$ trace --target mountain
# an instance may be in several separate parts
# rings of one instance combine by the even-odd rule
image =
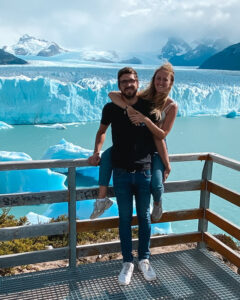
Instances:
[[[186,53],[191,50],[191,48],[184,40],[179,38],[172,37],[168,39],[168,40],[164,47],[163,47],[160,55],[158,55],[158,58],[161,59],[166,59],[168,60],[173,57],[176,56],[182,55]]]
[[[49,42],[45,40],[36,38],[27,34],[24,34],[19,40],[17,44],[10,46],[6,46],[2,49],[16,55],[31,55],[36,56],[34,55],[43,56],[51,56],[62,53],[67,51],[58,46],[57,44],[53,42]]]
[[[230,44],[229,41],[223,38],[215,39],[217,40],[206,39],[198,41],[194,41],[189,44],[183,40],[178,38],[170,38],[162,49],[161,54],[157,57],[164,59],[166,59],[174,65],[177,66],[198,66],[202,64],[205,60],[213,55],[218,52],[222,50]]]
[[[11,64],[27,64],[27,61],[24,60],[17,57],[12,54],[7,52],[2,49],[0,49],[0,64],[4,65]]]
[[[216,53],[216,51],[214,48],[201,44],[196,47],[196,48],[189,51],[183,55],[171,57],[169,61],[174,65],[177,66],[199,66],[201,63],[212,55]]]
[[[237,43],[226,48],[222,51],[210,57],[200,65],[199,69],[212,69],[233,70],[240,70],[240,43]]]

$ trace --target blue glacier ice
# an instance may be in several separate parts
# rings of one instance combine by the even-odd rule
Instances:
[[[82,147],[69,142],[67,142],[64,138],[57,144],[49,147],[45,153],[42,158],[43,160],[56,159],[76,159],[87,158],[93,154],[93,150],[86,149]],[[80,167],[76,169],[78,173],[79,173],[85,177],[90,177],[94,178],[97,182],[98,179],[99,167]],[[61,173],[67,173],[67,169],[61,168],[55,168],[54,170]]]
[[[109,100],[107,95],[109,91],[118,90],[116,79],[118,69],[117,66],[101,68],[97,66],[91,67],[34,67],[27,66],[23,68],[11,67],[1,68],[0,87],[0,102],[4,109],[0,110],[0,120],[9,124],[49,124],[78,122],[99,121],[101,117],[101,112],[102,108]],[[179,109],[179,116],[188,116],[205,115],[224,116],[232,111],[236,111],[238,116],[240,112],[240,89],[239,84],[240,76],[240,72],[199,70],[189,69],[175,69],[175,83],[171,95],[174,100],[178,103]],[[140,82],[140,88],[145,87],[149,81],[155,69],[142,66],[138,70]]]
[[[28,223],[33,224],[40,224],[49,223],[51,219],[51,218],[41,215],[37,214],[33,212],[29,212],[26,216],[28,220]]]
[[[0,171],[0,194],[12,193],[29,192],[51,191],[54,190],[65,190],[66,188],[65,184],[66,179],[65,175],[54,172],[49,169],[39,169],[35,170],[27,170],[5,171]],[[15,161],[31,161],[32,159],[28,154],[19,152],[0,151],[0,162]]]
[[[240,115],[240,114],[238,114],[235,110],[233,110],[228,113],[226,115],[227,118],[234,118],[238,116],[239,115]]]
[[[55,123],[57,124],[47,125],[34,125],[37,127],[42,128],[46,128],[55,129],[62,130],[66,129],[66,125],[65,127],[63,124]]]
[[[14,127],[2,121],[0,121],[0,130],[3,129],[10,129]]]

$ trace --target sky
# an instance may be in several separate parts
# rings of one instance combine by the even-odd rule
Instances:
[[[178,37],[190,42],[196,40],[207,39],[226,38],[232,43],[240,42],[239,30],[240,0],[67,0],[0,0],[0,47],[14,45],[23,34],[28,34],[35,37],[55,42],[65,49],[79,49],[86,48],[98,50],[136,51],[154,51],[162,48],[169,37]]]

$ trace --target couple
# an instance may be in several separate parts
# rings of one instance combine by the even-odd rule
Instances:
[[[161,197],[163,190],[163,182],[167,177],[170,171],[170,167],[165,139],[172,127],[177,113],[177,105],[168,96],[174,81],[174,72],[170,64],[165,64],[156,70],[148,88],[138,94],[138,75],[134,69],[126,67],[118,71],[118,85],[120,92],[113,92],[109,94],[113,103],[106,104],[103,109],[101,123],[96,136],[94,154],[89,159],[90,165],[100,165],[99,185],[100,183],[99,198],[95,204],[95,208],[106,208],[106,201],[108,208],[110,199],[105,199],[108,184],[113,170],[113,183],[119,211],[119,231],[123,261],[123,267],[118,278],[120,285],[126,285],[130,283],[134,268],[132,250],[132,241],[131,224],[133,209],[133,196],[135,194],[136,208],[139,226],[139,239],[138,248],[139,268],[147,281],[156,280],[156,274],[149,262],[150,250],[149,251],[151,229],[150,206],[150,195],[153,194],[154,204],[152,215],[154,221],[161,219],[162,209]],[[113,146],[102,154],[101,163],[99,154],[103,144],[107,128],[111,123]]]

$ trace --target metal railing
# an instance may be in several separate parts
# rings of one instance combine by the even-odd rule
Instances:
[[[77,246],[76,233],[79,232],[98,230],[118,227],[118,217],[114,217],[91,220],[76,220],[76,201],[91,199],[95,199],[98,192],[98,188],[92,188],[86,189],[76,188],[76,167],[88,166],[86,159],[77,159],[73,160],[60,160],[16,162],[8,162],[0,163],[0,171],[52,168],[61,167],[68,168],[68,189],[63,191],[53,191],[33,193],[24,193],[0,194],[0,208],[17,206],[64,202],[68,202],[68,222],[63,222],[25,226],[9,227],[0,229],[0,242],[29,237],[69,234],[69,243],[68,247],[7,255],[0,256],[0,267],[2,268],[65,259],[69,259],[69,268],[75,268],[76,264],[76,259],[80,257],[111,253],[120,251],[120,242],[118,241]],[[168,222],[198,219],[198,231],[194,232],[179,234],[175,234],[151,237],[151,247],[155,247],[192,242],[197,242],[199,248],[209,246],[227,258],[227,259],[240,268],[240,255],[208,232],[208,222],[212,223],[220,228],[235,238],[240,240],[240,228],[209,209],[210,197],[211,193],[216,195],[240,207],[240,194],[224,187],[212,181],[212,169],[213,163],[217,163],[229,168],[240,171],[240,162],[212,153],[195,153],[191,154],[170,155],[170,162],[200,161],[205,161],[202,173],[202,178],[198,180],[189,180],[168,182],[164,184],[166,193],[193,191],[200,190],[200,201],[199,208],[193,209],[164,212],[160,222]],[[114,196],[113,188],[108,188],[108,196]],[[133,216],[132,225],[137,225],[137,217]],[[137,240],[133,240],[133,248],[137,249]]]

